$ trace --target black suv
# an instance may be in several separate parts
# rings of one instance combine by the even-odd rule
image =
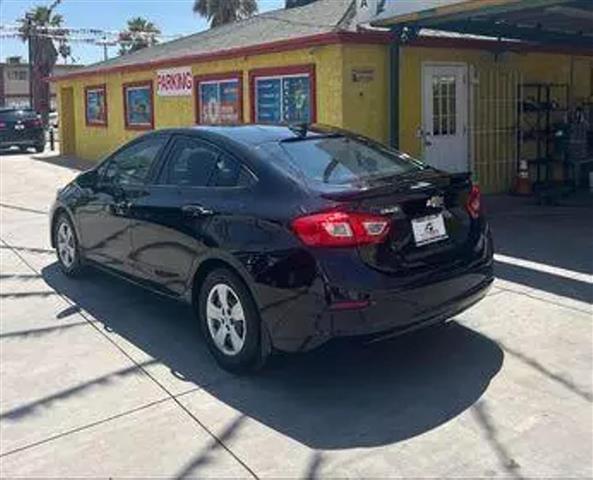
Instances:
[[[0,149],[9,148],[15,146],[19,147],[23,152],[32,146],[38,153],[43,152],[45,145],[45,131],[41,118],[34,110],[28,109],[6,108],[0,110]]]

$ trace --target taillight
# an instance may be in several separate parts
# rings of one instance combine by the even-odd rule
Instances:
[[[0,122],[0,128],[6,128],[6,123],[4,122]]]
[[[382,216],[368,214],[337,211],[331,211],[296,218],[292,223],[292,228],[299,238],[308,246],[321,247],[349,247],[379,243],[386,237],[389,231],[389,220]]]
[[[481,193],[479,187],[475,185],[473,185],[469,194],[466,205],[466,208],[469,214],[473,219],[477,219],[480,215],[481,211]]]
[[[32,120],[28,120],[25,122],[25,126],[28,128],[37,128],[42,126],[42,120],[40,119],[34,119]]]

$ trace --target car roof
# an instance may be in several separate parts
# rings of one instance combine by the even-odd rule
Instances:
[[[234,142],[249,147],[255,147],[262,144],[268,143],[285,141],[293,139],[318,137],[330,133],[331,129],[319,125],[299,126],[294,126],[251,124],[245,125],[232,125],[216,126],[205,125],[183,128],[160,130],[160,132],[167,131],[171,133],[190,134],[194,133],[214,140]]]

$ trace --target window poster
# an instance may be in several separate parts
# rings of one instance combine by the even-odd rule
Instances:
[[[227,124],[238,123],[241,121],[240,114],[241,111],[239,90],[240,84],[238,80],[227,80],[221,81],[203,82],[199,84],[200,116],[200,123],[209,124]]]
[[[152,90],[150,86],[146,85],[147,86],[127,87],[126,90],[126,122],[128,126],[152,126]]]
[[[284,123],[311,122],[311,93],[310,76],[304,75],[279,77],[261,78],[256,79],[256,121],[263,123]]]
[[[283,120],[286,122],[310,122],[310,84],[308,76],[300,76],[298,77],[288,77],[283,79],[283,95],[282,99],[283,103]]]
[[[282,101],[281,82],[280,78],[257,79],[257,89],[256,93],[257,99],[257,121],[263,123],[280,123],[282,117],[281,112]]]
[[[86,115],[87,123],[91,125],[105,125],[107,121],[106,100],[106,92],[104,87],[99,87],[97,88],[89,88],[86,92]]]

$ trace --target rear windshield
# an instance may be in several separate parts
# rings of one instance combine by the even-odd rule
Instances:
[[[5,120],[16,120],[24,118],[28,118],[37,117],[36,113],[32,110],[26,109],[23,110],[19,109],[2,109],[0,112],[0,119]]]
[[[372,178],[391,177],[425,168],[421,163],[404,154],[383,147],[376,143],[340,136],[328,136],[328,137],[304,139],[296,141],[282,142],[282,146],[289,155],[293,163],[309,180],[336,185],[354,183]]]

